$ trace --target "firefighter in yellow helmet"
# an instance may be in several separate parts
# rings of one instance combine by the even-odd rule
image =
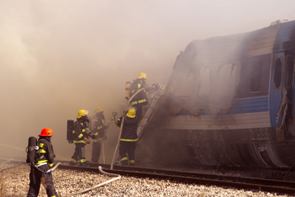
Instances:
[[[132,82],[130,86],[130,97],[128,101],[131,106],[135,107],[137,111],[137,115],[141,120],[142,116],[142,107],[148,103],[148,101],[146,93],[146,84],[147,74],[143,72],[140,72],[138,75],[137,79]]]
[[[86,162],[85,153],[85,146],[88,142],[89,144],[89,138],[91,134],[91,132],[89,128],[89,124],[88,111],[84,109],[80,109],[77,114],[77,118],[75,122],[74,123],[73,138],[73,142],[75,145],[75,149],[74,153],[72,157],[77,163],[82,164]]]
[[[117,123],[117,126],[121,126],[122,122],[123,123],[122,128],[122,132],[120,138],[119,152],[120,160],[119,159],[120,164],[125,165],[134,165],[135,163],[135,154],[136,142],[138,141],[137,132],[137,128],[139,120],[139,116],[138,118],[136,111],[136,108],[132,107],[131,107],[124,116],[124,117],[119,118],[116,123]]]

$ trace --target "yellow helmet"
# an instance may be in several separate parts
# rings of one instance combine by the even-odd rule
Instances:
[[[131,109],[130,107],[127,113],[127,117],[131,118],[135,118],[136,114],[136,110],[133,106]]]
[[[147,74],[143,72],[140,72],[138,75],[138,79],[147,79]]]
[[[84,109],[81,109],[78,111],[77,118],[82,118],[80,117],[87,116],[88,115],[88,111]]]

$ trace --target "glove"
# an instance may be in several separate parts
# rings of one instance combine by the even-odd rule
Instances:
[[[79,140],[80,139],[83,138],[83,134],[82,133],[78,135]]]
[[[54,167],[54,163],[48,163],[49,168],[50,168]]]

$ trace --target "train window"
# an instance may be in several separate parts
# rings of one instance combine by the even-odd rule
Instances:
[[[278,88],[279,88],[281,84],[282,68],[282,64],[280,59],[277,59],[275,65],[274,79],[274,83],[277,89]]]
[[[254,91],[252,92],[259,91],[261,88],[261,82],[262,78],[260,76],[264,75],[263,74],[263,66],[260,66],[259,61],[255,62],[252,66],[253,70],[252,68],[252,75],[249,77],[251,78],[250,81],[250,91]]]
[[[257,56],[246,59],[242,62],[241,72],[240,83],[239,81],[238,92],[238,97],[260,96],[263,95],[267,94],[268,90],[269,77],[270,61],[270,55],[263,55],[261,56]]]

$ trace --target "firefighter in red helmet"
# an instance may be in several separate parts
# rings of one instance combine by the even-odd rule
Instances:
[[[30,179],[29,190],[27,196],[30,197],[34,197],[38,196],[41,182],[41,179],[44,180],[44,185],[46,190],[47,196],[52,197],[56,197],[57,193],[54,186],[53,181],[52,175],[50,170],[53,166],[53,164],[55,156],[53,148],[51,141],[51,137],[53,136],[53,130],[49,128],[43,128],[40,133],[39,135],[39,139],[37,140],[36,145],[34,148],[34,160],[30,162],[31,167],[30,174]]]

